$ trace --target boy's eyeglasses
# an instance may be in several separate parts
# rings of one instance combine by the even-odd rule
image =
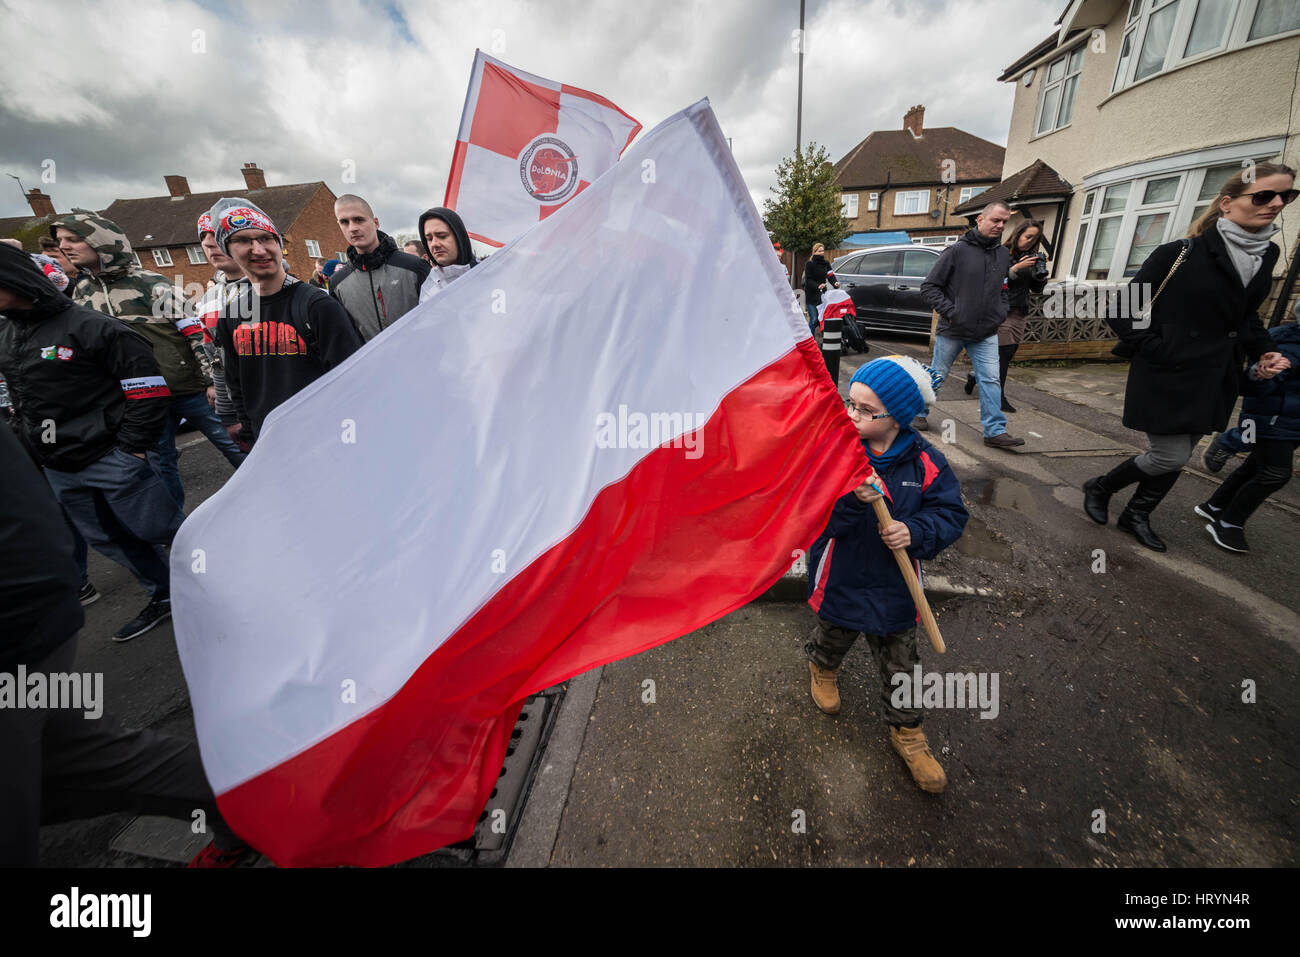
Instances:
[[[1241,194],[1250,197],[1254,206],[1264,206],[1268,204],[1275,198],[1280,197],[1284,205],[1291,204],[1300,194],[1300,190],[1292,189],[1283,191],[1262,190]]]
[[[850,416],[866,418],[870,420],[875,420],[892,417],[888,412],[876,414],[867,409],[859,408],[850,398],[845,398],[844,402],[846,410]]]

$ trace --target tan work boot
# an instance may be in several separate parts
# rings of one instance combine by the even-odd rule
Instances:
[[[837,683],[837,671],[830,669],[824,669],[816,665],[813,661],[809,660],[811,676],[811,695],[819,709],[828,714],[835,714],[839,712],[841,704]]]
[[[919,726],[915,728],[895,727],[891,726],[890,736],[892,745],[906,763],[913,778],[920,788],[929,793],[939,793],[945,790],[947,782],[945,773],[929,749],[924,733]]]

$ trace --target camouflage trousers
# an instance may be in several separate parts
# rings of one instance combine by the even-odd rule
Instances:
[[[880,697],[886,723],[892,726],[916,727],[920,724],[923,716],[919,708],[897,708],[890,702],[895,687],[892,682],[893,675],[901,673],[911,676],[914,668],[920,661],[916,641],[916,628],[912,628],[883,635],[866,634],[866,638],[880,677]],[[860,633],[856,630],[844,628],[819,617],[816,626],[812,631],[804,648],[806,656],[821,668],[837,670]]]

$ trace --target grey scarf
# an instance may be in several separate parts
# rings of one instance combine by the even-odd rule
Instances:
[[[1216,226],[1225,243],[1229,255],[1241,278],[1243,286],[1248,285],[1257,273],[1272,237],[1281,231],[1275,223],[1253,232],[1232,221],[1221,216],[1216,222]]]

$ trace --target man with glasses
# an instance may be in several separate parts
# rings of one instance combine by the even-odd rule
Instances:
[[[287,274],[283,263],[283,238],[269,216],[245,198],[223,198],[209,211],[218,246],[242,269],[252,286],[251,319],[227,312],[217,320],[217,341],[223,351],[227,387],[241,425],[241,438],[255,443],[264,420],[272,409],[337,365],[362,346],[362,340],[343,306],[324,292]]]
[[[939,315],[932,365],[943,382],[958,354],[965,349],[972,363],[980,392],[981,426],[986,446],[1005,449],[1023,445],[1025,440],[1008,435],[1002,406],[997,331],[1010,309],[1006,283],[1010,267],[1010,253],[999,241],[1012,212],[1004,202],[993,202],[978,215],[975,227],[941,253],[921,287],[923,297]],[[928,429],[928,420],[922,414],[913,425],[918,429]]]

